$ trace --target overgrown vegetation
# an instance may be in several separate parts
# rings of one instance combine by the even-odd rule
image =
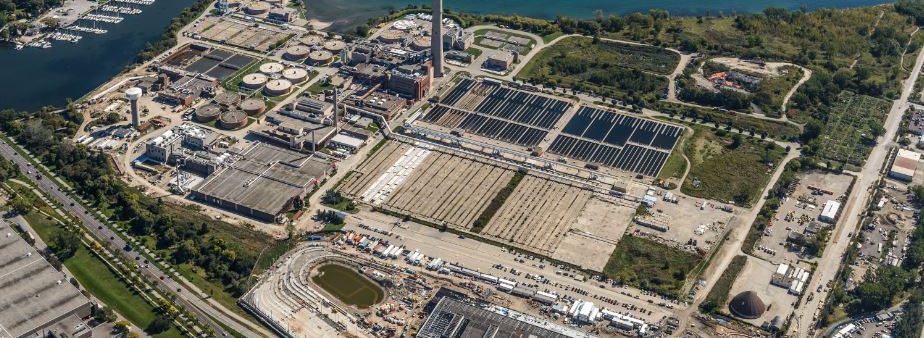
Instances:
[[[829,113],[823,126],[815,123],[811,123],[805,127],[805,137],[811,139],[803,149],[803,154],[809,156],[817,155],[819,158],[837,163],[858,166],[862,166],[872,149],[876,144],[877,138],[885,133],[884,122],[890,108],[890,102],[884,100],[862,95],[856,95],[850,92],[842,92]],[[828,164],[829,169],[835,164]]]
[[[739,255],[734,257],[731,262],[714,285],[707,295],[705,299],[700,305],[700,309],[706,313],[713,313],[724,306],[727,302],[730,291],[735,281],[747,262],[747,256]]]
[[[671,73],[679,61],[679,54],[654,47],[639,46],[583,37],[570,37],[540,51],[526,67],[517,75],[518,79],[530,82],[575,89],[581,91],[589,91],[606,96],[623,98],[628,102],[634,104],[650,103],[663,97],[667,88],[667,80],[660,75]]]
[[[748,115],[721,111],[714,109],[687,106],[682,104],[660,101],[654,109],[676,118],[682,118],[691,119],[695,121],[710,124],[716,124],[725,129],[731,128],[743,131],[753,135],[770,137],[782,141],[792,141],[796,140],[800,137],[801,133],[800,129],[795,125],[779,121],[775,121],[756,118]]]
[[[506,186],[499,190],[497,194],[492,199],[484,210],[474,222],[472,227],[471,232],[478,233],[486,227],[495,214],[514,191],[526,175],[525,171],[516,171]]]
[[[703,257],[698,255],[663,245],[650,240],[632,236],[624,236],[617,245],[603,271],[605,276],[626,284],[675,298],[679,298],[683,292],[683,287],[690,272],[703,261]]]
[[[755,138],[735,133],[730,133],[720,129],[716,130],[698,125],[692,125],[694,133],[686,143],[683,150],[691,163],[691,168],[681,188],[684,193],[692,196],[711,199],[724,202],[731,201],[739,205],[747,206],[756,201],[782,157],[786,154],[786,150],[773,143],[760,141]]]

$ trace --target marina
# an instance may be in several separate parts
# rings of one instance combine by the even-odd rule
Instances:
[[[61,20],[61,27],[50,32],[40,35],[31,41],[18,44],[14,48],[19,51],[25,47],[44,48],[49,48],[53,46],[53,42],[65,42],[76,43],[82,40],[84,34],[95,34],[99,35],[109,33],[109,29],[100,27],[104,25],[113,25],[122,23],[128,15],[141,15],[144,11],[137,7],[153,5],[155,0],[113,0],[107,3],[97,6],[92,6],[87,10],[69,21],[66,17]],[[71,13],[75,8],[61,10],[65,13]]]

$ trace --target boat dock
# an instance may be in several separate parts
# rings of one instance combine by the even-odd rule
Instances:
[[[65,8],[58,11],[60,15],[70,16],[69,20],[64,21],[61,28],[41,36],[23,44],[17,44],[16,49],[22,49],[23,47],[50,48],[53,42],[61,41],[75,43],[79,42],[86,34],[107,34],[111,28],[105,26],[119,24],[125,20],[125,16],[143,14],[141,7],[155,4],[155,0],[111,0],[98,6],[92,4],[88,7]],[[75,9],[80,12],[75,13]]]

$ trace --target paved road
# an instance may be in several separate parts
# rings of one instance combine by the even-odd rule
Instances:
[[[155,265],[145,264],[140,271],[151,280],[155,282],[160,289],[177,295],[177,302],[197,316],[199,321],[208,325],[219,335],[229,335],[213,320],[209,316],[220,321],[225,325],[236,331],[249,337],[273,336],[266,331],[256,332],[232,319],[203,300],[198,297],[184,285],[173,280],[170,275],[163,272]],[[128,244],[121,236],[91,214],[76,200],[61,190],[59,186],[53,179],[47,178],[38,179],[35,175],[28,175],[29,180],[47,195],[59,203],[68,213],[77,217],[82,223],[85,228],[103,242],[107,243],[129,260],[133,260],[141,255],[136,252],[128,252],[122,249]],[[16,164],[21,168],[30,168],[30,162],[23,158],[8,144],[0,139],[0,155]]]
[[[871,187],[877,182],[880,176],[880,169],[886,160],[900,124],[903,114],[908,107],[908,99],[924,63],[924,52],[918,54],[918,58],[910,75],[903,83],[902,94],[893,104],[885,123],[886,132],[872,151],[857,179],[856,183],[845,205],[845,209],[829,244],[822,257],[810,283],[806,290],[812,291],[832,280],[840,267],[841,259],[850,243],[850,234],[854,232],[861,214],[872,191]],[[826,298],[829,290],[825,289],[811,300],[806,302],[795,312],[796,324],[791,326],[791,331],[799,337],[813,337],[815,316]]]

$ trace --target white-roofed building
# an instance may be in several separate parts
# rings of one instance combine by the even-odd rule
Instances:
[[[841,206],[840,202],[832,200],[828,200],[825,204],[819,218],[820,221],[832,224],[836,222],[836,219]]]
[[[921,154],[909,150],[899,149],[898,153],[890,168],[889,176],[893,178],[905,181],[911,181],[917,168],[918,161],[920,160]]]

